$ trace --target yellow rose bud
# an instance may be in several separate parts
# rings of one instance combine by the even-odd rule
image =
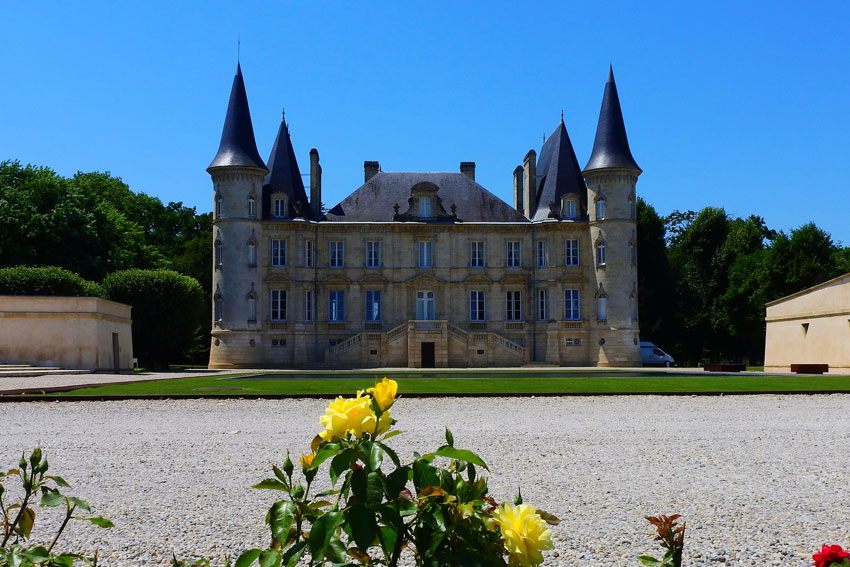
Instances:
[[[506,503],[497,509],[493,515],[500,528],[509,557],[509,566],[514,567],[535,567],[543,561],[541,550],[553,548],[550,529],[532,506],[526,505],[519,505],[515,507]]]
[[[376,435],[389,430],[391,420],[388,411],[381,416],[380,423],[377,423],[376,415],[371,408],[371,397],[363,395],[363,391],[358,391],[356,397],[347,399],[340,397],[330,403],[324,415],[320,417],[319,422],[326,429],[318,434],[323,440],[328,441],[345,437],[349,432],[359,439],[364,433]]]
[[[315,454],[311,453],[312,454],[305,455],[300,457],[300,461],[301,465],[304,470],[308,469],[312,464]]]
[[[375,399],[382,411],[386,411],[394,402],[397,392],[398,386],[396,381],[384,377],[383,380],[374,387],[367,390]]]

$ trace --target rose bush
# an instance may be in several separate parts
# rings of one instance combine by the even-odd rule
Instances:
[[[261,567],[294,566],[308,553],[311,565],[374,565],[397,566],[403,554],[409,554],[417,566],[501,566],[534,567],[543,561],[542,551],[553,547],[549,524],[557,525],[558,518],[523,504],[520,494],[512,504],[499,505],[488,493],[487,479],[479,475],[478,469],[489,470],[485,462],[472,451],[456,448],[451,432],[446,430],[446,443],[433,452],[422,455],[415,453],[411,462],[404,464],[386,441],[402,432],[392,429],[391,408],[397,397],[397,382],[385,379],[365,392],[359,390],[354,398],[333,400],[319,420],[324,429],[313,440],[310,453],[300,457],[302,481],[294,477],[295,468],[288,454],[281,468],[273,467],[274,475],[254,487],[284,492],[284,498],[271,506],[265,519],[271,530],[271,545],[266,549],[250,549],[237,558],[234,567],[247,567],[257,562]],[[311,495],[314,479],[325,462],[333,489]]]
[[[843,549],[838,545],[823,545],[821,551],[813,555],[813,565],[816,567],[828,567],[832,566],[839,567],[850,567],[850,552]]]

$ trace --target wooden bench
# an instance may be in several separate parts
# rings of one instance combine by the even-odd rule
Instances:
[[[829,364],[791,364],[790,368],[792,373],[803,374],[822,374],[828,372],[829,368]]]
[[[737,372],[746,371],[746,364],[718,363],[716,364],[706,364],[704,367],[704,371],[709,372]]]

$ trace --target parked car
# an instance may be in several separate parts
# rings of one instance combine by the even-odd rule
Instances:
[[[644,366],[658,366],[671,367],[675,362],[672,356],[666,353],[651,342],[640,342],[640,346],[642,362]]]

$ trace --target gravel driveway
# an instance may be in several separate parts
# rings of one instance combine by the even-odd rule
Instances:
[[[642,553],[658,554],[643,516],[679,512],[687,519],[685,564],[703,566],[730,565],[811,565],[811,554],[826,542],[850,545],[850,395],[760,396],[690,397],[639,396],[487,399],[401,399],[392,411],[403,434],[389,442],[404,459],[414,451],[427,452],[442,443],[444,425],[453,430],[456,446],[475,449],[491,467],[490,488],[498,500],[510,499],[521,486],[525,501],[563,518],[561,525],[553,529],[557,547],[547,555],[546,565],[594,566],[639,565],[634,557]],[[54,471],[73,484],[72,494],[88,499],[96,512],[113,520],[117,526],[109,530],[71,524],[64,549],[101,550],[102,565],[164,565],[171,557],[198,554],[219,558],[267,543],[263,517],[275,494],[248,488],[269,475],[288,449],[296,456],[305,453],[327,402],[320,400],[194,400],[56,403],[2,403],[0,407],[0,469],[14,466],[21,452],[41,443]],[[39,511],[36,527],[49,520],[49,511]]]

